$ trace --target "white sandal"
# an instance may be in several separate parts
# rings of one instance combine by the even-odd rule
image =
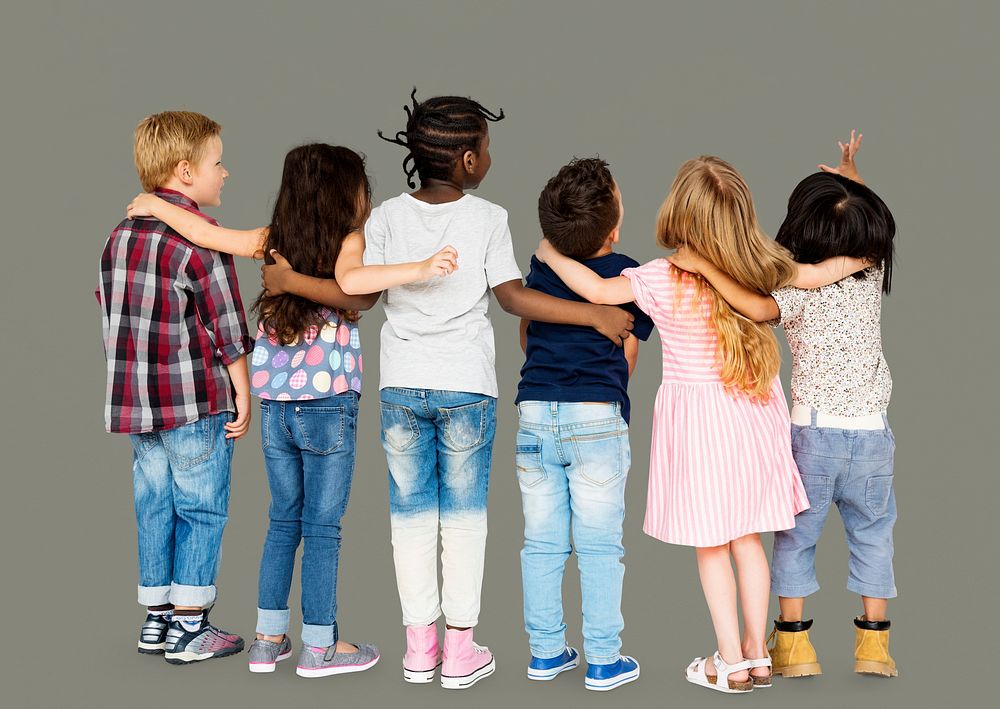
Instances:
[[[705,669],[706,663],[710,660],[702,657],[695,658],[686,669],[686,679],[691,683],[721,692],[739,694],[748,693],[753,690],[754,684],[753,680],[737,681],[729,679],[730,674],[741,671],[751,669],[751,660],[746,660],[730,665],[726,664],[717,650],[712,659],[717,672],[715,676],[706,675]]]
[[[766,688],[772,686],[772,680],[773,672],[765,676],[754,676],[751,671],[750,677],[755,688]],[[772,668],[772,662],[770,656],[767,657],[747,660],[750,664],[750,669],[765,667]]]

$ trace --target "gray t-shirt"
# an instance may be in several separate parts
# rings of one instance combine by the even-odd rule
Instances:
[[[863,278],[848,277],[836,283],[812,291],[787,287],[771,293],[780,310],[780,321],[793,356],[791,386],[793,404],[802,404],[816,409],[822,413],[840,416],[861,416],[885,411],[888,407],[892,386],[892,379],[882,351],[880,321],[883,268],[873,267],[866,270]]]
[[[450,276],[392,288],[384,294],[385,323],[381,331],[380,364],[380,387],[402,387],[470,392],[496,397],[498,392],[495,370],[495,350],[493,330],[487,314],[490,288],[522,277],[516,262],[505,209],[468,193],[457,201],[441,204],[427,204],[405,193],[387,200],[373,211],[365,227],[366,248],[363,261],[367,265],[402,263],[426,259],[449,244],[458,251],[458,269]]]

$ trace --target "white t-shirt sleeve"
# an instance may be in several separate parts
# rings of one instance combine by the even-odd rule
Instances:
[[[385,244],[387,233],[387,223],[384,217],[384,210],[380,207],[373,210],[364,227],[365,241],[365,250],[363,256],[363,265],[385,265]]]
[[[522,279],[522,275],[515,258],[511,233],[509,228],[506,210],[499,208],[494,219],[495,223],[488,242],[485,258],[485,269],[489,288],[493,288],[505,282]],[[461,253],[458,260],[461,266]]]

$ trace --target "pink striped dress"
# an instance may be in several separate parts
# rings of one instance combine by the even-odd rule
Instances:
[[[790,424],[787,406],[779,380],[775,378],[768,403],[754,402],[739,393],[728,393],[721,382],[717,356],[717,338],[710,320],[710,301],[707,294],[698,295],[695,279],[681,276],[664,258],[621,272],[630,280],[636,304],[653,319],[662,340],[663,375],[655,402],[644,532],[667,543],[701,547],[717,546],[751,533],[789,529],[795,525],[794,515],[810,506],[790,449]]]

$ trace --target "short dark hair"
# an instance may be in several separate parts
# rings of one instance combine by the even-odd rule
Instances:
[[[439,96],[417,102],[415,86],[411,94],[411,106],[404,105],[407,121],[405,130],[399,131],[392,137],[386,137],[380,129],[377,134],[384,140],[405,147],[409,151],[403,161],[403,167],[408,186],[415,187],[412,177],[416,174],[421,182],[430,179],[448,179],[451,175],[457,160],[468,150],[478,153],[484,137],[488,134],[487,121],[495,122],[505,118],[502,108],[498,113],[493,113],[471,98],[455,96]]]
[[[619,202],[615,192],[615,182],[608,167],[608,163],[600,158],[575,158],[561,169],[546,184],[539,197],[538,204],[539,219],[542,232],[558,252],[573,258],[585,258],[599,250],[612,230],[617,226],[620,216]]]
[[[835,256],[846,256],[866,259],[884,268],[882,289],[887,295],[890,291],[894,249],[895,223],[892,213],[882,199],[868,187],[837,174],[821,172],[806,177],[794,189],[789,199],[787,214],[776,235],[776,241],[789,250],[797,262],[814,264]],[[865,277],[863,271],[855,277]]]

